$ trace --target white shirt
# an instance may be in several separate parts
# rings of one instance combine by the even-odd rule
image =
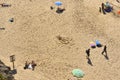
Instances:
[[[30,65],[29,63],[28,69],[32,69],[33,68],[31,63]]]

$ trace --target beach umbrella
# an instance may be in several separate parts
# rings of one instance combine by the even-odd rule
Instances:
[[[78,69],[74,69],[72,72],[73,76],[77,77],[78,78],[82,78],[84,76],[84,72],[82,70]]]
[[[96,46],[98,47],[102,47],[102,45],[98,40],[94,41],[96,42]]]
[[[90,46],[95,46],[95,43],[94,42],[90,42]]]
[[[62,5],[62,2],[58,1],[57,2],[56,0],[55,5],[60,6]]]
[[[96,45],[100,45],[101,43],[97,40],[95,41]]]
[[[94,42],[90,42],[90,46],[93,48],[95,48],[95,46],[96,46]]]

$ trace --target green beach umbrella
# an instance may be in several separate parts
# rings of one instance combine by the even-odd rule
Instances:
[[[84,76],[84,72],[82,70],[78,69],[74,69],[72,72],[73,76],[77,77],[78,78],[82,78]]]

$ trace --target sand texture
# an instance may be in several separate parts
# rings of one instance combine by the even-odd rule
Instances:
[[[102,2],[106,2],[106,0],[60,0],[64,3],[61,7],[67,9],[61,14],[57,14],[55,11],[57,6],[54,4],[55,0],[0,0],[0,3],[7,3],[13,5],[10,7],[0,7],[0,28],[4,27],[6,30],[0,30],[0,59],[8,66],[13,66],[9,59],[9,56],[14,54],[16,58],[15,65],[16,70],[17,68],[17,74],[13,76],[15,76],[16,80],[66,80],[72,76],[71,71],[76,68],[81,68],[85,73],[85,77],[81,80],[120,80],[120,51],[119,53],[120,47],[120,19],[119,15],[115,15],[116,11],[120,10],[120,3],[118,3],[114,0],[108,0],[114,4],[114,13],[108,13],[105,15],[99,12],[99,8]],[[85,50],[90,48],[90,42],[95,40],[99,40],[103,45],[107,45],[107,49],[109,60],[108,60],[101,54],[103,47],[99,48],[91,49],[90,54],[91,52],[90,58],[92,62],[93,66],[89,65],[87,62]],[[37,64],[37,65],[34,71],[30,70],[25,70],[23,69],[25,61],[31,61],[34,60]],[[9,22],[9,18],[14,18],[14,23]],[[50,6],[56,7],[52,11],[50,8]],[[62,37],[62,39],[59,39],[58,36]]]

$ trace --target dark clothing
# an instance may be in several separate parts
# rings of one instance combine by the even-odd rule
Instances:
[[[99,7],[99,11],[101,14],[101,7]]]
[[[54,9],[51,5],[50,9],[53,10]]]
[[[107,48],[105,44],[102,54],[105,52],[107,55]]]
[[[64,10],[65,12],[65,9],[57,8],[56,12],[59,13],[63,13]]]
[[[103,3],[100,5],[102,6],[102,10],[103,14],[107,14],[105,12],[105,4]]]
[[[10,4],[6,4],[4,3],[0,5],[3,7],[11,7],[11,5]]]
[[[38,65],[34,64],[36,63],[32,64],[33,69],[31,70],[34,70],[36,68],[34,67]]]
[[[105,44],[104,49],[105,53],[106,52],[106,48],[107,48]]]
[[[35,69],[35,65],[36,67],[37,65],[33,60],[32,62],[32,66],[33,70],[32,68],[33,71]]]
[[[25,65],[24,69],[28,69],[29,64],[26,62]]]

